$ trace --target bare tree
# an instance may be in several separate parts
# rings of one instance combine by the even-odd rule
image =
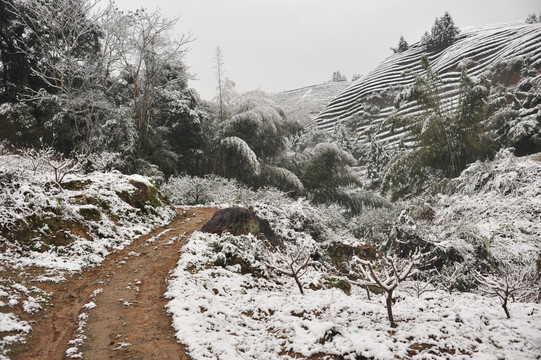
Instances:
[[[300,279],[307,271],[307,266],[312,256],[317,249],[317,247],[313,245],[299,244],[289,244],[277,247],[273,246],[269,244],[274,251],[267,251],[264,261],[265,265],[281,274],[291,277],[293,277],[302,295],[304,295],[304,291]]]
[[[457,263],[453,263],[452,265],[448,265],[442,268],[441,271],[437,271],[437,278],[440,283],[449,294],[452,294],[453,289],[455,289],[458,281],[463,276],[464,268],[463,264]]]
[[[225,70],[223,57],[221,48],[218,46],[216,49],[214,59],[213,58],[216,79],[218,83],[217,90],[218,120],[221,122],[225,121],[230,115],[229,109],[233,102],[241,97],[235,91],[235,82],[225,76]]]
[[[26,148],[21,150],[21,156],[29,160],[30,161],[31,171],[32,169],[34,175],[36,174],[44,162],[43,158],[48,155],[44,153],[51,150],[49,149],[46,150],[42,149],[30,148]]]
[[[166,80],[160,78],[166,66],[180,61],[184,54],[189,50],[186,45],[193,41],[190,34],[184,34],[173,40],[170,34],[179,19],[166,19],[157,11],[151,13],[142,9],[129,14],[124,36],[125,40],[121,42],[122,48],[120,52],[120,56],[123,66],[123,70],[127,72],[133,88],[133,108],[139,137],[138,154],[142,154],[142,146],[147,136],[152,120],[154,102],[160,89],[169,84]]]
[[[432,285],[432,281],[435,277],[432,277],[426,281],[418,280],[411,281],[407,286],[406,288],[406,292],[411,295],[413,295],[419,298],[424,294],[430,292],[435,291],[437,288]]]
[[[79,154],[73,154],[73,156],[66,158],[60,153],[56,151],[51,147],[45,145],[40,138],[41,145],[40,149],[32,148],[25,149],[21,151],[21,156],[30,160],[31,169],[34,173],[43,171],[41,167],[45,166],[54,172],[54,181],[58,184],[62,183],[66,175],[80,173],[83,169],[85,163],[81,160],[87,155]]]
[[[520,268],[508,265],[502,265],[496,273],[484,275],[477,272],[474,276],[477,281],[481,284],[480,291],[485,295],[497,297],[501,300],[502,306],[508,319],[511,317],[508,308],[508,303],[510,298],[512,299],[522,291],[527,289],[531,283],[529,277],[530,273],[528,268],[524,267]]]
[[[67,158],[63,157],[60,153],[55,152],[49,157],[45,157],[44,162],[53,170],[55,177],[55,181],[58,185],[62,183],[66,175],[71,174],[76,174],[81,172],[83,168],[83,163],[79,155],[75,155],[71,157]]]
[[[392,299],[393,293],[400,283],[406,279],[414,273],[413,268],[419,264],[421,258],[420,254],[415,254],[408,260],[400,259],[396,257],[392,258],[390,257],[384,258],[377,262],[373,262],[355,257],[352,259],[354,263],[360,270],[366,281],[363,285],[368,286],[374,286],[384,291],[386,296],[386,305],[388,318],[392,327],[397,326],[394,320],[392,312]]]
[[[215,65],[214,66],[215,70],[216,78],[218,82],[218,95],[219,117],[220,122],[225,120],[224,105],[224,101],[223,97],[224,87],[223,83],[224,79],[224,63],[221,48],[218,46],[216,49],[214,60]]]

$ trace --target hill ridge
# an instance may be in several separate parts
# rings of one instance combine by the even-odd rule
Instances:
[[[411,45],[409,49],[401,53],[394,54],[383,60],[381,64],[337,95],[315,119],[316,124],[320,129],[331,130],[337,122],[356,116],[365,116],[365,120],[356,129],[359,134],[370,126],[381,123],[394,111],[394,98],[398,92],[414,82],[415,75],[422,72],[420,61],[422,56],[426,55],[435,74],[439,75],[443,83],[443,98],[453,106],[458,100],[457,84],[460,78],[460,65],[468,59],[468,75],[478,76],[502,60],[518,59],[525,56],[530,58],[531,63],[541,67],[541,24],[496,24],[483,27],[470,27],[461,31],[454,44],[444,49],[428,53],[420,42]],[[404,132],[384,130],[377,135],[377,139],[394,141],[402,137]],[[405,103],[398,113],[402,115],[414,113],[417,109],[416,103]]]

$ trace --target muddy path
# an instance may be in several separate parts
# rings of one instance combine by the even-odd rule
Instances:
[[[66,359],[66,349],[71,347],[74,354],[88,360],[117,359],[190,359],[183,346],[176,341],[170,319],[164,308],[168,300],[162,297],[167,287],[166,279],[175,267],[179,257],[179,249],[183,246],[186,236],[199,229],[218,210],[214,208],[196,208],[185,211],[179,210],[179,215],[168,227],[157,229],[150,234],[139,238],[123,250],[109,255],[100,267],[85,271],[62,283],[49,285],[47,291],[54,291],[51,300],[53,305],[39,321],[35,324],[26,344],[13,354],[13,359]],[[79,336],[82,342],[69,342]],[[84,326],[79,329],[83,312]]]

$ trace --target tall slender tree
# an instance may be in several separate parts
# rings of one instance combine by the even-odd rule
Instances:
[[[225,120],[224,99],[223,100],[224,92],[224,63],[221,49],[218,45],[215,51],[214,64],[215,73],[218,84],[217,88],[218,92],[218,102],[219,112],[218,117],[221,122]]]

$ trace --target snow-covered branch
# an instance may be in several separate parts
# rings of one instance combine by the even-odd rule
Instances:
[[[453,263],[455,264],[445,266],[439,272],[437,269],[437,277],[442,286],[451,294],[456,287],[458,280],[463,276],[464,270],[464,265],[459,263]]]
[[[302,295],[304,295],[304,293],[300,279],[308,271],[307,267],[313,254],[317,251],[317,246],[312,244],[288,244],[281,247],[272,247],[274,251],[267,251],[265,255],[264,264],[268,267],[283,275],[293,277]]]
[[[519,269],[511,266],[502,266],[498,274],[488,274],[486,275],[476,272],[474,276],[477,281],[481,284],[480,291],[487,296],[497,297],[500,299],[507,318],[511,317],[508,308],[508,304],[509,298],[513,299],[523,291],[527,289],[531,283],[529,269],[524,267]]]
[[[82,154],[76,154],[68,158],[65,157],[51,147],[44,146],[42,142],[42,147],[39,149],[31,148],[22,150],[21,155],[25,158],[29,159],[32,170],[35,173],[41,170],[44,165],[54,172],[54,179],[56,183],[61,184],[66,175],[79,173],[83,170],[84,164],[82,158],[86,155]]]
[[[386,302],[388,318],[392,326],[396,326],[392,312],[392,298],[393,292],[401,282],[405,280],[410,276],[415,273],[414,267],[420,263],[421,258],[421,254],[413,254],[409,260],[400,259],[396,257],[387,257],[378,262],[374,262],[354,257],[353,260],[353,266],[357,268],[361,273],[366,281],[363,285],[368,286],[374,286],[382,290],[386,293]]]

